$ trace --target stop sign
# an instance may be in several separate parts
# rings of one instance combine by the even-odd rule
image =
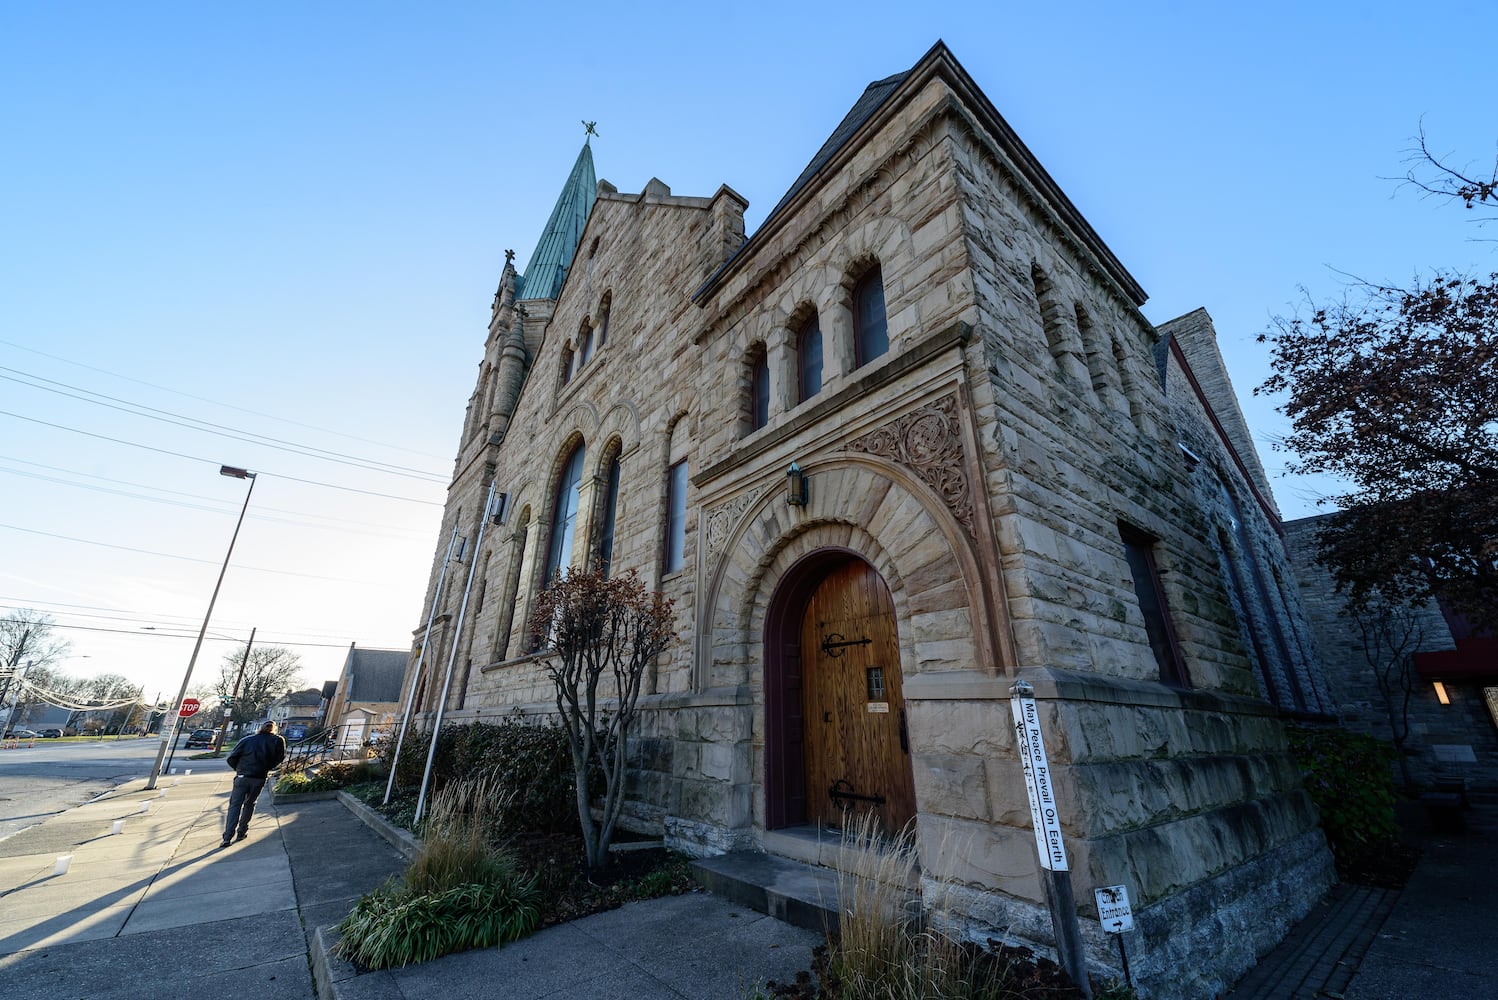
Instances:
[[[182,703],[179,715],[185,718],[193,715],[197,713],[200,707],[200,701],[195,698],[186,698]]]

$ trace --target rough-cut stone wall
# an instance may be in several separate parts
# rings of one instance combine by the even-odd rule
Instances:
[[[1394,720],[1408,727],[1406,750],[1411,778],[1419,785],[1430,786],[1436,775],[1457,774],[1467,777],[1474,787],[1498,790],[1498,729],[1478,684],[1445,682],[1450,704],[1441,704],[1431,683],[1415,678],[1406,717],[1396,692],[1392,718],[1390,703],[1380,689],[1365,649],[1365,640],[1354,618],[1349,617],[1331,575],[1317,563],[1316,535],[1321,517],[1311,517],[1285,523],[1286,536],[1327,682],[1337,697],[1341,725],[1392,742]],[[1454,648],[1451,632],[1433,601],[1422,608],[1396,611],[1396,633],[1410,635],[1415,651],[1434,651]],[[1470,747],[1475,763],[1456,763],[1439,759],[1435,747]],[[1376,651],[1373,659],[1383,662]]]
[[[858,555],[880,572],[895,606],[927,902],[954,901],[967,932],[1049,942],[1026,799],[1009,723],[1009,685],[1029,679],[1041,703],[1084,930],[1102,967],[1114,961],[1094,917],[1091,886],[1126,882],[1139,918],[1128,945],[1148,997],[1200,997],[1220,990],[1310,907],[1332,876],[1327,854],[1238,619],[1253,609],[1229,596],[1210,510],[1218,489],[1175,446],[1185,433],[1242,498],[1251,492],[1200,410],[1166,395],[1155,364],[1156,332],[1140,315],[1131,280],[1001,128],[954,68],[913,79],[720,276],[702,285],[741,238],[742,201],[725,189],[712,199],[677,198],[656,180],[639,196],[601,191],[559,301],[522,304],[530,372],[508,424],[470,415],[447,514],[470,531],[490,470],[511,496],[511,517],[477,555],[487,597],[457,641],[461,665],[472,658],[456,722],[508,710],[553,711],[542,662],[525,654],[524,616],[541,581],[557,477],[573,441],[588,447],[574,564],[583,562],[601,515],[608,442],[618,439],[624,461],[614,560],[674,598],[682,640],[660,663],[641,705],[627,822],[699,855],[759,845],[769,824],[766,618],[801,559],[832,549]],[[1150,534],[1192,691],[1162,685],[1119,532],[1121,523]],[[876,264],[883,275],[890,351],[860,368],[854,363],[851,288]],[[684,456],[691,471],[685,565],[661,576],[666,470]],[[808,401],[796,399],[793,322],[815,309],[824,338],[824,388]],[[562,362],[607,295],[611,303],[609,343],[565,383]],[[748,361],[762,352],[770,367],[772,405],[766,426],[751,430],[747,417]],[[1273,547],[1272,509],[1243,514],[1248,548]],[[794,461],[811,477],[808,505],[787,506],[785,469]],[[1299,615],[1294,596],[1263,599],[1264,621]],[[511,326],[511,307],[502,296],[485,361]],[[1265,556],[1265,573],[1288,572],[1282,558]]]

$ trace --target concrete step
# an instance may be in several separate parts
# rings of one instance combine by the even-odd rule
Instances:
[[[759,852],[741,851],[695,861],[691,866],[694,878],[707,889],[742,905],[797,926],[816,931],[835,932],[838,925],[838,874],[833,870]]]

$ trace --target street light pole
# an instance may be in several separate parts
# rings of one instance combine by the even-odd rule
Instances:
[[[155,789],[183,700],[186,696],[195,664],[203,643],[214,606],[234,548],[255,484],[256,474],[240,468],[221,466],[220,474],[231,478],[248,479],[250,483],[224,560],[178,694],[175,701],[169,709],[161,727],[162,739],[145,791]]]

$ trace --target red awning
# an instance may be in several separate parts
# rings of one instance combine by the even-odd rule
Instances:
[[[1484,636],[1456,640],[1457,649],[1413,654],[1418,675],[1427,681],[1441,681],[1498,682],[1498,637]]]

